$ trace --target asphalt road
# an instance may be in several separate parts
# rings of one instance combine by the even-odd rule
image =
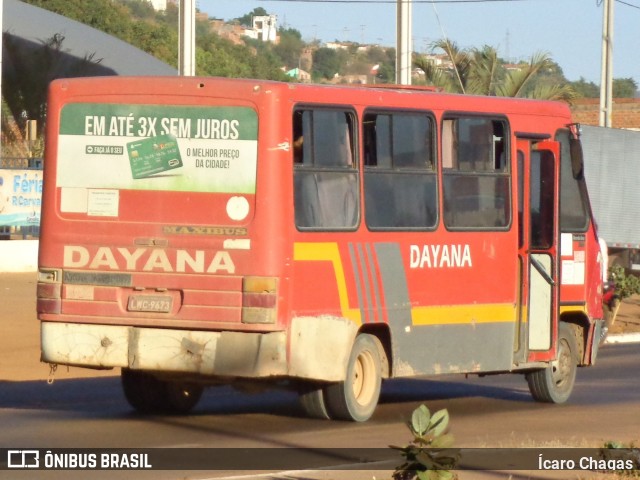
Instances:
[[[404,444],[410,439],[404,423],[416,406],[424,402],[432,411],[447,407],[451,416],[451,431],[458,447],[599,447],[609,440],[637,443],[640,432],[640,388],[636,366],[640,363],[640,346],[633,344],[604,347],[597,366],[580,370],[576,387],[570,403],[562,406],[538,404],[531,400],[524,379],[517,375],[465,379],[461,376],[449,376],[437,379],[388,381],[384,387],[381,405],[371,421],[361,424],[304,419],[295,395],[285,391],[269,391],[258,394],[248,394],[225,387],[209,389],[192,415],[180,417],[163,416],[141,417],[132,412],[121,392],[118,378],[59,380],[50,385],[43,381],[0,382],[0,448],[145,448],[168,447],[219,448],[296,447],[319,448],[385,448],[390,444]],[[155,476],[134,478],[187,478],[184,472],[154,472]],[[229,472],[214,471],[205,473],[191,472],[198,478],[213,478],[228,475]]]
[[[432,411],[447,407],[451,416],[451,430],[457,447],[601,447],[607,440],[638,444],[640,433],[640,385],[638,371],[640,363],[640,344],[603,346],[596,366],[579,369],[576,386],[569,403],[564,405],[538,404],[531,399],[524,378],[518,374],[479,378],[459,376],[389,381],[384,384],[381,404],[371,420],[362,424],[305,419],[297,403],[297,396],[287,391],[267,391],[251,395],[225,387],[209,388],[192,414],[180,417],[164,416],[145,417],[134,414],[122,394],[118,377],[107,374],[92,378],[68,378],[64,372],[57,374],[54,384],[48,384],[40,370],[35,376],[0,381],[0,449],[39,448],[45,449],[66,448],[223,448],[246,449],[262,447],[277,448],[387,448],[389,444],[404,445],[411,439],[405,424],[414,408],[424,402]],[[84,472],[21,472],[0,470],[0,479],[86,479],[154,479],[217,478],[241,475],[240,471],[210,471]],[[0,352],[0,379],[17,376],[6,371],[8,353],[29,358],[38,368],[42,367],[34,358],[38,340],[21,338],[9,344],[6,331],[0,337],[4,345]],[[22,332],[38,332],[34,314],[25,313],[33,299],[29,294],[11,296],[12,324],[23,315],[32,317]],[[353,474],[321,476],[287,474],[278,478],[314,479],[318,478],[370,480],[376,476],[370,472],[360,472],[360,477]],[[253,461],[250,450],[247,456],[247,470]],[[4,287],[6,293],[16,289],[11,284]],[[6,323],[9,317],[3,316],[0,320]],[[248,471],[249,479],[256,473]]]

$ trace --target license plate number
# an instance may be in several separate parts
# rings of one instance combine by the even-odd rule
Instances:
[[[161,295],[133,295],[129,297],[127,309],[130,311],[141,312],[152,312],[167,313],[171,311],[173,302],[173,298],[171,296]]]

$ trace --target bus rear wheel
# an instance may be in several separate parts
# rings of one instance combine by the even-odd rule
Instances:
[[[525,375],[533,398],[538,401],[557,404],[566,402],[570,396],[574,386],[576,376],[578,360],[577,352],[578,348],[575,336],[570,326],[565,323],[559,323],[559,329],[557,355],[557,359],[551,363],[547,368],[534,371]]]
[[[121,372],[121,379],[124,393],[127,400],[132,407],[140,413],[147,414],[163,413],[170,414],[180,414],[187,413],[196,406],[203,392],[203,387],[199,385],[176,381],[162,380],[146,372],[123,368]]]
[[[348,363],[345,381],[326,386],[323,390],[323,398],[330,418],[362,422],[368,420],[372,415],[378,403],[381,387],[381,363],[380,352],[382,348],[378,339],[374,336],[367,334],[361,334],[356,337]]]
[[[326,420],[330,419],[329,413],[327,412],[322,384],[313,382],[304,385],[300,388],[299,395],[300,403],[306,415],[312,418],[322,419]]]

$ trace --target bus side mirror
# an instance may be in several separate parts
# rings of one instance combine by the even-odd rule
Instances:
[[[584,169],[584,163],[583,152],[580,140],[576,138],[570,138],[570,149],[572,172],[574,179],[579,180],[583,179]]]

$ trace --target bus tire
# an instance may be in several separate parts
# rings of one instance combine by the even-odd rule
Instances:
[[[328,413],[331,418],[345,420],[362,422],[368,420],[372,415],[377,405],[381,388],[381,364],[379,340],[374,336],[367,334],[360,334],[355,339],[347,366],[345,381],[328,385],[324,389],[324,399]]]
[[[166,413],[171,414],[181,414],[189,412],[198,402],[203,392],[203,386],[182,382],[162,380],[146,372],[123,368],[121,372],[121,378],[124,394],[129,404],[139,413],[146,414]]]
[[[322,386],[316,383],[311,383],[303,385],[299,393],[299,397],[300,403],[306,415],[312,418],[322,419],[327,420],[331,418],[327,410],[324,398],[324,394]]]
[[[564,322],[560,322],[559,327],[557,360],[551,362],[547,368],[542,369],[527,373],[526,377],[531,394],[536,401],[559,404],[567,401],[574,387],[578,361],[578,348],[575,336],[570,326]]]
[[[165,382],[165,393],[163,409],[165,413],[176,414],[185,414],[192,410],[198,403],[204,390],[203,386],[197,384],[174,381],[172,382]]]

